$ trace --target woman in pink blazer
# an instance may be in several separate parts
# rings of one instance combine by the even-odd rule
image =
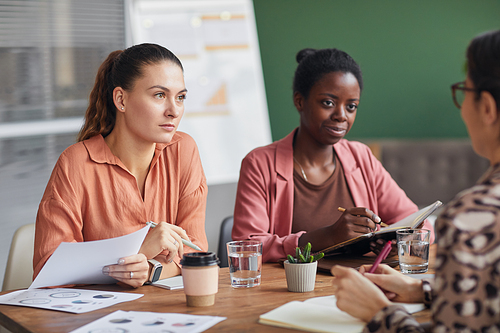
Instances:
[[[344,139],[354,123],[363,85],[361,70],[357,63],[346,53],[337,49],[303,49],[296,56],[298,64],[293,83],[293,99],[300,116],[300,125],[286,137],[267,146],[257,148],[248,154],[242,161],[236,199],[232,236],[233,240],[252,239],[263,241],[263,260],[267,262],[285,258],[287,254],[294,254],[297,246],[301,247],[311,242],[313,251],[318,251],[357,236],[377,229],[380,221],[391,224],[418,210],[416,205],[411,201],[374,156],[366,145],[358,142],[351,142]],[[337,207],[346,207],[345,212],[340,212]],[[425,228],[432,229],[426,220]],[[372,244],[371,248],[376,250],[377,244]]]

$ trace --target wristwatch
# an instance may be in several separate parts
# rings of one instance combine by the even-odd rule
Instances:
[[[161,275],[162,269],[162,264],[158,261],[154,259],[149,259],[148,262],[150,265],[152,267],[150,276],[146,284],[150,284],[154,282],[158,281]]]

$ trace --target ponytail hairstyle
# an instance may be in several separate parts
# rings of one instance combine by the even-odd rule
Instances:
[[[78,135],[77,141],[82,141],[90,138],[96,135],[101,134],[105,137],[113,130],[116,119],[116,109],[113,99],[113,91],[116,87],[120,87],[127,91],[133,88],[136,80],[143,76],[143,70],[145,66],[167,61],[177,65],[183,70],[180,60],[169,50],[159,45],[153,44],[139,44],[124,50],[112,51],[98,69],[94,86],[90,94],[88,107],[85,114],[85,121]]]
[[[357,79],[361,92],[363,88],[362,72],[358,64],[345,52],[334,48],[318,50],[307,48],[298,52],[296,56],[296,60],[298,64],[294,77],[293,84],[293,94],[297,92],[307,99],[312,88],[324,75],[334,72],[351,73]]]
[[[497,30],[484,33],[474,38],[469,45],[466,53],[467,59],[467,65],[468,75],[474,85],[476,92],[476,99],[479,99],[481,91],[488,91],[493,97],[499,110],[500,110],[500,30]]]

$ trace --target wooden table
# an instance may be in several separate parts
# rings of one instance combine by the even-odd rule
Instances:
[[[68,332],[100,318],[117,310],[130,311],[146,311],[167,313],[171,312],[198,315],[223,316],[228,318],[213,327],[206,332],[283,332],[292,330],[259,324],[258,319],[260,315],[293,300],[301,301],[314,297],[332,295],[332,281],[334,277],[325,273],[318,273],[314,292],[298,293],[289,292],[287,288],[284,269],[278,264],[268,263],[263,265],[261,285],[257,287],[236,289],[231,287],[228,267],[220,270],[219,289],[214,306],[197,308],[187,307],[183,290],[169,290],[152,286],[144,286],[137,289],[128,288],[118,285],[96,285],[84,287],[88,289],[122,292],[140,293],[145,295],[134,301],[117,304],[113,306],[83,314],[72,314],[63,312],[17,306],[0,305],[0,325],[4,326],[13,332]],[[420,322],[429,321],[429,311],[425,310],[420,313],[414,315]]]

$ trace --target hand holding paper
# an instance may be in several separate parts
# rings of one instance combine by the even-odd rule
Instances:
[[[102,270],[104,266],[117,263],[119,259],[139,253],[138,252],[150,227],[145,227],[131,234],[119,237],[104,240],[72,243],[61,243],[44,265],[40,272],[29,288],[29,289],[74,284],[107,284],[116,283],[115,279],[103,274]]]
[[[149,266],[146,255],[139,253],[130,256],[124,257],[119,260],[117,264],[109,265],[103,267],[103,274],[107,275],[121,282],[128,284],[134,288],[138,288],[148,281],[149,271]]]

